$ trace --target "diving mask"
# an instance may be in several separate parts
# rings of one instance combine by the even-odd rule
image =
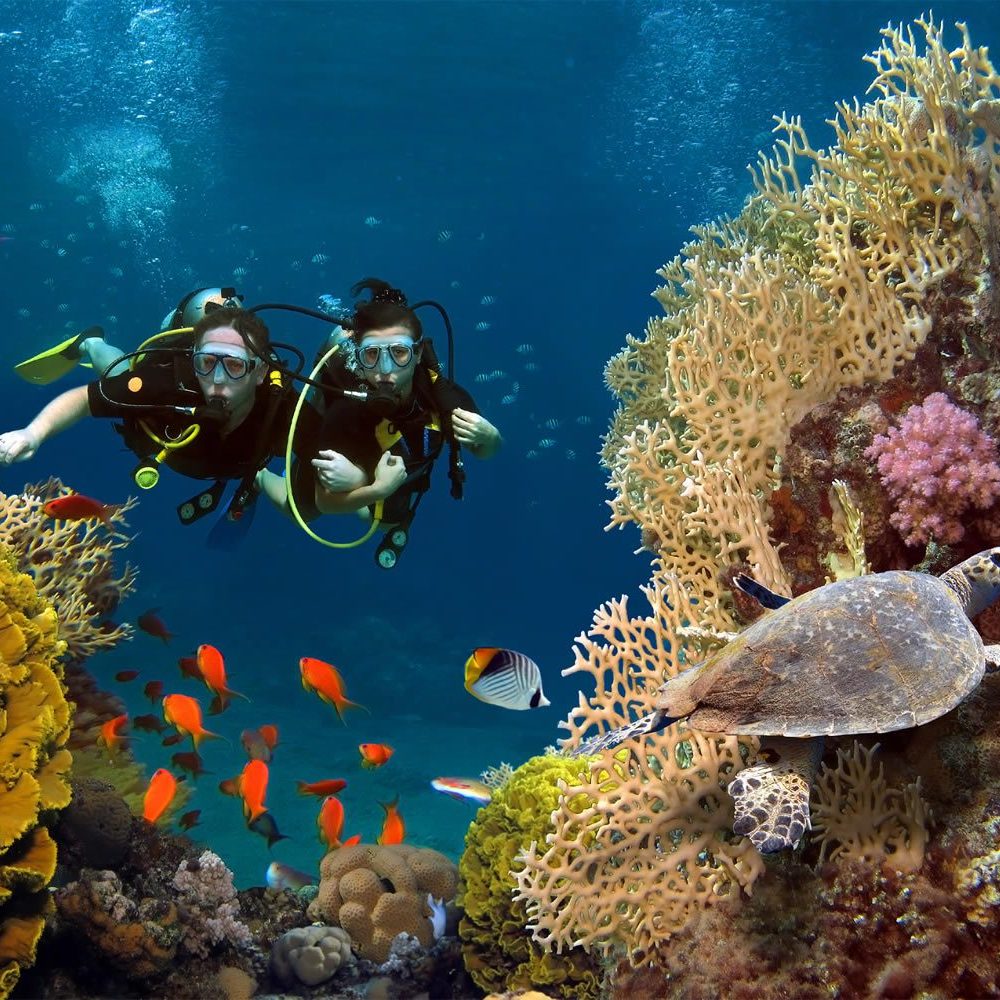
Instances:
[[[415,351],[415,344],[410,340],[392,342],[387,344],[362,341],[356,351],[357,360],[361,367],[370,371],[377,368],[381,374],[389,374],[395,369],[407,368],[413,359]]]
[[[221,362],[225,375],[232,380],[240,380],[250,373],[257,366],[257,360],[241,356],[224,354],[207,351],[199,351],[192,354],[192,362],[196,374],[202,377],[210,377],[216,370]]]

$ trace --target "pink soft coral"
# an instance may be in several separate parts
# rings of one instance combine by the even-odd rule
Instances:
[[[922,404],[910,407],[898,428],[893,428],[885,435],[877,435],[865,453],[866,457],[876,460],[882,483],[898,506],[889,519],[910,546],[925,543],[932,537],[940,543],[956,543],[964,536],[964,528],[959,518],[969,507],[988,508],[1000,494],[1000,466],[996,463],[996,443],[980,429],[977,417],[951,403],[945,393],[930,394]]]

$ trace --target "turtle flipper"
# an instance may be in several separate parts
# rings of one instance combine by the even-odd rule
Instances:
[[[985,647],[985,668],[987,673],[997,672],[1000,668],[1000,645],[989,645]]]
[[[761,743],[760,762],[740,772],[727,788],[735,805],[734,833],[747,836],[760,853],[771,853],[796,846],[806,831],[811,828],[809,806],[809,789],[822,749],[822,740],[770,738]]]
[[[775,592],[746,574],[740,573],[733,578],[733,582],[741,591],[757,600],[759,604],[768,609],[777,609],[788,603],[792,599]]]
[[[575,748],[568,751],[571,757],[597,754],[609,749],[613,749],[625,741],[658,732],[676,720],[668,716],[664,712],[655,711],[625,726],[619,727],[585,741]]]

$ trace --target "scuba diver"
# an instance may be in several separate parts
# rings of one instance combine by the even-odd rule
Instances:
[[[461,498],[464,475],[460,450],[462,446],[479,458],[491,458],[501,447],[500,431],[480,413],[470,393],[442,374],[431,341],[424,338],[422,324],[403,293],[380,279],[366,278],[351,288],[355,297],[368,290],[370,298],[357,304],[352,317],[342,322],[351,332],[323,373],[323,382],[334,390],[326,394],[324,419],[316,437],[318,450],[311,462],[305,462],[303,448],[291,474],[294,500],[307,520],[325,513],[357,512],[373,517],[388,530],[375,555],[378,564],[392,569],[406,543],[409,525],[420,501],[430,486],[430,475],[435,460],[447,444],[452,497]],[[265,469],[257,476],[257,486],[278,506],[288,508],[286,480]],[[363,390],[359,393],[343,392],[351,387]]]
[[[140,488],[150,488],[158,482],[160,463],[187,477],[215,480],[215,484],[178,506],[180,521],[190,523],[217,509],[228,479],[240,482],[225,515],[237,522],[256,499],[255,477],[273,456],[285,453],[294,394],[273,351],[268,328],[254,312],[243,310],[234,289],[197,289],[182,300],[164,322],[167,328],[127,355],[104,341],[99,328],[92,328],[18,366],[21,376],[44,385],[79,363],[90,364],[104,372],[99,379],[56,396],[26,427],[0,434],[0,466],[31,458],[45,441],[87,416],[114,418],[125,443],[141,460],[132,477]],[[297,421],[298,441],[309,441],[318,421],[310,406]]]

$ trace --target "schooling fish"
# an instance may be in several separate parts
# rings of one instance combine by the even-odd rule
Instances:
[[[200,681],[202,680],[202,676],[198,667],[196,656],[191,656],[179,657],[178,663],[178,667],[182,676],[191,678]]]
[[[219,738],[217,734],[204,729],[202,722],[201,708],[197,700],[191,696],[180,694],[172,694],[164,697],[162,701],[164,720],[169,724],[174,726],[182,736],[187,735],[191,736],[196,750],[202,740],[209,738]]]
[[[153,704],[161,700],[164,688],[163,682],[159,680],[148,681],[143,690],[144,694]]]
[[[288,839],[287,835],[281,834],[273,817],[269,811],[266,811],[256,819],[248,823],[248,829],[266,838],[269,848],[275,843],[282,839]]]
[[[347,787],[347,782],[342,779],[327,779],[309,783],[302,781],[297,781],[298,794],[302,795],[313,795],[323,797],[339,793]]]
[[[197,752],[192,751],[174,753],[171,757],[171,763],[180,770],[187,772],[194,778],[204,774],[209,774],[210,772],[204,769],[202,760]]]
[[[277,890],[287,889],[296,890],[319,883],[319,878],[280,862],[270,862],[266,872],[266,883],[269,888]]]
[[[508,649],[492,647],[480,647],[473,650],[465,665],[465,688],[476,698],[487,703],[514,710],[523,710],[551,705],[543,694],[541,674],[538,665],[523,653]]]
[[[208,714],[218,714],[227,708],[231,697],[237,697],[249,700],[245,695],[228,688],[226,674],[224,658],[219,650],[213,646],[206,644],[198,646],[196,657],[197,666],[202,680],[213,693],[214,697]]]
[[[110,524],[110,516],[119,509],[119,505],[111,505],[77,493],[67,495],[54,498],[44,503],[42,507],[42,512],[49,517],[58,520],[67,520],[72,521],[97,519],[106,525]]]
[[[166,625],[158,615],[158,608],[152,608],[137,617],[137,623],[138,627],[145,632],[153,637],[160,638],[165,642],[169,642],[173,635],[168,629]]]
[[[433,789],[456,799],[473,803],[478,806],[484,806],[490,802],[492,795],[492,789],[482,782],[475,779],[451,777],[440,777],[433,779],[430,783]]]
[[[259,727],[258,731],[266,743],[269,748],[273,751],[279,743],[279,737],[278,726],[271,724],[266,724]]]
[[[159,768],[153,775],[144,796],[143,815],[148,822],[155,823],[163,814],[173,800],[177,787],[177,780],[172,773],[164,768]]]
[[[344,821],[344,808],[339,799],[334,795],[328,795],[323,801],[317,817],[317,824],[320,841],[325,844],[329,851],[341,846],[340,837],[342,833]]]
[[[364,707],[347,699],[343,679],[335,667],[323,661],[309,657],[304,657],[299,660],[302,685],[304,689],[315,692],[323,701],[334,706],[339,718],[343,721],[343,709],[350,707]]]
[[[183,814],[178,821],[178,826],[183,830],[189,830],[199,823],[201,809],[194,809]]]
[[[241,732],[240,741],[249,759],[254,759],[269,763],[271,759],[271,749],[259,730],[246,729]]]
[[[128,722],[128,713],[117,716],[102,724],[99,731],[98,742],[106,747],[110,754],[115,755],[122,747],[125,739],[123,731]]]
[[[137,670],[126,670],[117,672],[114,676],[115,681],[126,683],[134,680],[138,677],[140,672]]]
[[[403,843],[405,836],[405,825],[402,817],[397,808],[399,799],[398,793],[396,797],[391,803],[379,803],[385,811],[385,816],[381,832],[375,842],[380,845],[393,845]]]
[[[383,765],[387,762],[394,752],[393,748],[384,744],[366,743],[359,745],[359,751],[362,757],[361,766],[369,769],[373,769]]]
[[[244,815],[249,826],[268,810],[264,804],[269,778],[269,771],[266,763],[259,760],[250,760],[237,777],[220,782],[219,788],[224,794],[241,797],[243,803]]]
[[[139,715],[132,720],[132,725],[134,729],[150,732],[160,733],[164,731],[166,727],[161,719],[155,715],[151,714]]]

